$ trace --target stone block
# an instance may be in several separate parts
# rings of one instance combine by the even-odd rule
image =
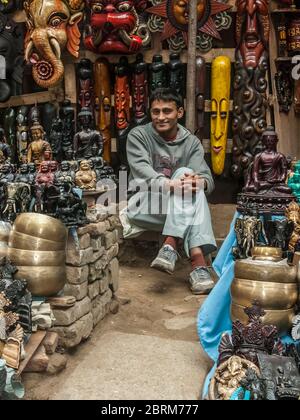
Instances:
[[[101,300],[101,296],[98,296],[92,303],[92,310],[93,322],[94,328],[105,316],[105,308]]]
[[[100,250],[102,246],[102,238],[100,237],[96,238],[92,238],[91,241],[91,247],[92,247],[94,252],[96,252]]]
[[[105,237],[105,248],[108,249],[112,247],[112,246],[118,242],[118,232],[115,228],[115,230],[111,232],[106,232]]]
[[[108,290],[109,286],[109,276],[110,274],[108,268],[103,272],[107,271],[108,274],[104,274],[103,276],[99,281],[99,290],[100,294],[103,294]]]
[[[91,260],[90,263],[94,263],[98,260],[103,256],[105,252],[105,248],[103,247],[101,247],[98,251],[94,252]]]
[[[89,234],[87,233],[81,236],[78,236],[78,238],[74,238],[74,236],[69,232],[68,240],[67,245],[67,249],[85,249],[89,247],[90,247],[90,245],[91,239]]]
[[[59,345],[60,345],[66,348],[72,348],[78,345],[83,339],[87,339],[90,335],[93,329],[93,317],[92,313],[89,313],[71,325],[66,327],[56,327],[52,328],[52,331],[57,332],[59,336]]]
[[[107,267],[108,263],[109,262],[106,254],[104,254],[99,260],[94,263],[94,266],[97,272],[102,271]]]
[[[76,321],[81,318],[89,312],[91,311],[91,300],[87,297],[82,300],[77,302],[76,303],[72,308],[65,310],[54,310],[53,312],[56,319],[55,323],[53,324],[56,326],[68,326],[72,324]]]
[[[91,260],[93,256],[93,250],[90,246],[89,248],[82,250],[74,248],[71,248],[67,250],[67,264],[77,267],[81,267],[88,264]]]
[[[24,372],[45,372],[47,369],[49,362],[49,358],[46,353],[45,349],[43,345],[41,345],[37,350],[31,359],[26,366],[24,370]]]
[[[49,359],[49,363],[47,369],[47,373],[51,375],[55,375],[59,373],[66,368],[67,364],[67,360],[68,360],[66,355],[55,353]]]
[[[96,281],[91,284],[89,284],[88,289],[88,295],[91,300],[95,299],[99,294],[99,281],[100,280]]]
[[[84,283],[76,285],[70,284],[66,284],[64,288],[64,292],[66,295],[70,295],[75,297],[77,301],[79,301],[83,299],[87,296],[88,292],[88,281],[84,282]]]
[[[118,256],[119,252],[119,246],[117,243],[111,247],[107,252],[107,259],[109,263],[113,258],[114,258]]]
[[[89,268],[86,264],[86,266],[80,267],[66,266],[66,270],[67,282],[71,284],[80,284],[84,283],[88,280],[89,272]]]
[[[58,345],[58,340],[59,338],[57,333],[53,332],[47,332],[47,334],[42,343],[45,349],[47,355],[51,355],[54,354],[56,349]]]
[[[114,293],[118,290],[119,284],[119,262],[117,258],[115,258],[109,263],[110,281],[110,286],[112,290]]]
[[[86,234],[87,232],[93,238],[99,236],[103,234],[107,231],[110,226],[109,222],[107,221],[102,221],[104,222],[91,223],[85,226],[78,229],[78,235],[81,236]]]
[[[110,224],[110,230],[114,230],[118,228],[119,226],[120,228],[121,223],[119,217],[116,215],[112,215],[114,216],[110,216],[108,220],[109,220]]]

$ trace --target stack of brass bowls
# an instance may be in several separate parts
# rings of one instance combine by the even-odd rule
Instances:
[[[277,326],[280,333],[289,332],[292,325],[292,320],[295,315],[295,306],[298,300],[299,291],[298,291],[297,268],[295,265],[289,265],[286,260],[282,260],[282,253],[281,249],[266,247],[255,247],[252,252],[252,258],[236,261],[235,268],[235,277],[231,287],[232,304],[231,309],[231,316],[233,321],[238,320],[247,325],[248,318],[244,311],[245,308],[251,306],[254,300],[258,301],[266,313],[262,320],[264,324],[271,324]]]
[[[66,279],[66,271],[65,267],[66,261],[66,252],[67,230],[63,224],[58,220],[45,215],[33,213],[24,213],[17,217],[10,235],[9,240],[8,256],[19,270],[15,278],[26,279],[28,283],[28,288],[34,296],[52,296],[58,293],[64,287]]]
[[[5,257],[7,257],[8,249],[8,244],[11,227],[10,223],[0,221],[0,258]]]

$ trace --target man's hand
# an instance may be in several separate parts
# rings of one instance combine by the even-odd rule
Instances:
[[[171,180],[170,183],[171,192],[177,193],[178,194],[182,194],[182,192],[186,193],[187,194],[192,193],[194,194],[198,192],[202,189],[206,190],[207,184],[206,180],[195,174],[185,174],[181,179]]]

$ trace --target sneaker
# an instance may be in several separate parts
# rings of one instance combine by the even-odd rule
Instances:
[[[207,294],[213,289],[214,285],[209,269],[206,267],[197,267],[196,269],[191,272],[189,279],[190,287],[193,294],[199,295],[203,294]]]
[[[178,253],[172,247],[168,245],[164,245],[160,250],[156,259],[152,262],[151,267],[152,268],[172,274],[174,273],[176,263],[178,259]]]

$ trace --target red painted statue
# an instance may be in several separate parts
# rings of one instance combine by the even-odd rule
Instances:
[[[141,50],[141,48],[148,45],[151,41],[150,32],[145,23],[140,23],[139,14],[145,11],[147,4],[147,0],[88,0],[87,3],[90,9],[91,18],[90,25],[86,26],[84,41],[86,48],[96,53],[107,53],[134,54]]]

